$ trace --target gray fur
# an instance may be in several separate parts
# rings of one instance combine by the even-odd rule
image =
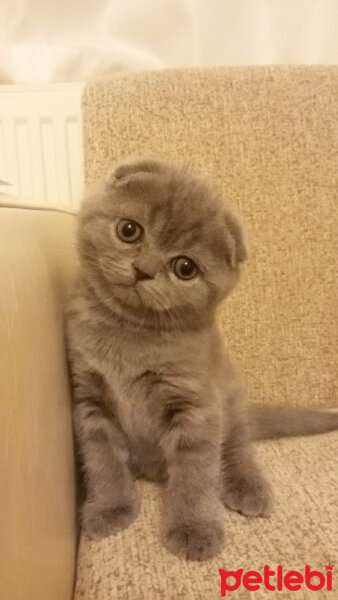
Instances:
[[[74,430],[87,496],[81,511],[84,531],[91,537],[104,537],[128,526],[138,514],[139,504],[134,479],[140,477],[166,482],[167,497],[163,528],[164,544],[176,555],[196,560],[209,558],[221,550],[224,544],[224,505],[248,515],[269,515],[272,509],[273,495],[253,456],[250,439],[286,434],[275,422],[270,409],[246,411],[240,386],[225,351],[215,317],[216,308],[237,283],[240,264],[248,255],[240,221],[224,206],[223,200],[200,179],[183,170],[158,161],[141,160],[124,164],[92,189],[81,209],[79,232],[80,272],[69,303],[67,323],[68,350],[73,384]],[[193,280],[181,280],[173,273],[172,260],[178,256],[187,256],[195,261],[201,271]],[[118,238],[116,226],[120,219],[132,219],[143,227],[143,235],[136,243],[127,243]],[[306,410],[306,424],[313,434],[316,430],[316,423]],[[290,428],[291,433],[306,433],[298,424]],[[327,427],[318,427],[319,432],[334,427],[332,419]],[[288,411],[288,425],[293,422]]]

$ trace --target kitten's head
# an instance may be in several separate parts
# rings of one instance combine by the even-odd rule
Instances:
[[[88,283],[108,306],[135,321],[164,323],[189,324],[205,322],[213,313],[216,306],[233,288],[238,278],[240,263],[246,258],[247,252],[241,225],[237,218],[227,210],[222,199],[202,180],[182,168],[177,168],[159,161],[141,160],[122,164],[103,183],[97,184],[83,204],[79,232],[79,249],[85,276]]]

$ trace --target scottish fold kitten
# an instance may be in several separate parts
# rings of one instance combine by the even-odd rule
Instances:
[[[73,386],[73,409],[74,429],[86,490],[86,498],[81,511],[84,531],[92,538],[108,536],[128,526],[138,514],[139,501],[134,481],[137,476],[166,482],[166,507],[163,526],[163,543],[176,555],[196,560],[207,559],[221,550],[224,544],[224,505],[250,516],[270,514],[273,504],[272,491],[255,460],[251,444],[254,439],[321,432],[338,427],[338,413],[281,407],[246,407],[239,382],[232,368],[215,320],[216,308],[236,285],[241,264],[248,254],[241,223],[227,208],[222,198],[202,180],[182,168],[177,168],[159,161],[140,160],[123,164],[92,190],[81,208],[78,239],[80,270],[68,307],[67,339]]]

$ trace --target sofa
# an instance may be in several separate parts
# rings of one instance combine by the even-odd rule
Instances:
[[[159,534],[164,488],[154,483],[139,481],[143,509],[134,524],[117,535],[97,542],[82,536],[76,521],[76,483],[71,421],[71,398],[64,345],[63,322],[64,306],[76,269],[76,215],[66,211],[23,206],[2,194],[0,213],[0,273],[1,387],[0,442],[2,462],[1,493],[0,569],[1,597],[5,600],[149,600],[166,599],[211,600],[221,597],[220,569],[263,572],[264,565],[303,572],[306,565],[325,573],[325,565],[338,563],[338,433],[256,443],[256,453],[276,492],[277,505],[271,518],[250,519],[225,510],[227,545],[220,555],[205,562],[184,561],[168,553],[161,544]],[[98,178],[120,160],[141,155],[160,157],[186,164],[210,178],[245,220],[251,251],[239,285],[219,313],[220,326],[251,398],[264,403],[283,402],[298,405],[337,407],[337,233],[338,229],[337,166],[338,123],[335,115],[338,86],[337,67],[222,67],[211,69],[189,69],[123,74],[88,83],[83,98],[85,174],[88,183]],[[249,593],[242,585],[231,597],[247,598]],[[309,592],[304,586],[291,597],[307,599]],[[262,586],[257,598],[273,597],[272,592]],[[316,598],[334,597],[323,586]],[[338,590],[338,581],[333,569],[333,589]]]

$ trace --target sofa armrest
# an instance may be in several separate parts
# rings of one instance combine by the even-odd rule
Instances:
[[[0,211],[0,333],[1,345],[0,396],[0,454],[3,460],[0,494],[1,506],[0,555],[1,587],[5,597],[11,600],[68,600],[72,599],[76,548],[74,475],[70,399],[63,335],[63,307],[74,268],[74,233],[76,222],[74,215],[55,211],[1,206]]]

